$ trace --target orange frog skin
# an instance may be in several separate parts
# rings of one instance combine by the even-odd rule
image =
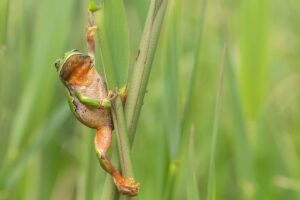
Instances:
[[[113,167],[106,154],[111,144],[113,125],[111,113],[111,103],[117,95],[110,91],[107,94],[107,88],[104,80],[98,73],[95,68],[94,62],[95,44],[93,37],[93,29],[98,28],[89,24],[87,35],[87,40],[89,55],[83,54],[76,50],[69,51],[60,59],[55,63],[59,76],[59,77],[67,89],[68,99],[71,110],[78,120],[88,127],[97,130],[94,141],[94,145],[101,167],[113,177],[115,184],[121,193],[131,196],[137,195],[139,191],[140,183],[134,184],[134,179],[130,178],[125,180],[115,168]]]

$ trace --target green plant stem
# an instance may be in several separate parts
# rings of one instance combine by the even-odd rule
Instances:
[[[124,116],[124,113],[122,105],[121,99],[119,96],[113,104],[113,113],[112,111],[113,116],[114,124],[117,125],[117,130],[116,128],[117,134],[117,139],[119,150],[120,159],[122,171],[123,171],[126,178],[133,177],[132,164],[131,165],[130,152],[130,147],[127,134],[126,124]]]
[[[234,138],[236,157],[237,173],[238,171],[239,180],[242,184],[242,189],[243,192],[241,197],[244,199],[254,199],[250,197],[253,194],[247,194],[243,189],[244,185],[247,183],[251,187],[255,189],[256,181],[254,168],[254,164],[253,155],[250,147],[248,135],[245,122],[246,122],[245,115],[241,103],[240,95],[238,91],[236,75],[233,69],[232,63],[227,53],[226,64],[227,68],[226,73],[228,82],[228,86],[230,89],[229,95],[231,98],[232,119],[235,124],[235,128],[234,132],[236,133]]]
[[[183,113],[182,117],[181,128],[181,133],[182,135],[187,124],[187,118],[190,108],[191,103],[192,95],[194,88],[197,71],[198,67],[197,69],[201,44],[201,42],[203,31],[203,26],[205,18],[206,8],[206,0],[203,0],[201,10],[199,23],[196,38],[196,46],[194,56],[193,66],[192,68],[190,82],[188,88],[187,96]]]
[[[206,0],[203,0],[201,5],[201,9],[199,17],[199,20],[197,28],[197,32],[196,36],[195,41],[194,56],[193,64],[191,72],[191,75],[188,87],[183,113],[181,120],[181,125],[177,127],[180,128],[179,136],[180,146],[179,155],[175,155],[180,157],[178,159],[181,163],[186,155],[187,148],[185,147],[189,145],[188,137],[184,137],[189,135],[183,133],[187,133],[187,126],[189,126],[192,124],[188,124],[189,116],[188,118],[194,88],[199,62],[201,42],[203,33],[203,27],[205,18],[206,8]],[[170,190],[173,191],[174,187],[171,187]],[[172,178],[175,179],[177,178]]]
[[[126,124],[125,119],[124,112],[120,96],[118,97],[112,104],[112,110],[113,120],[117,134],[117,141],[121,166],[123,174],[125,178],[133,177],[132,165],[130,155],[130,147],[128,139]],[[105,74],[105,78],[107,85],[109,89],[113,89],[112,87],[117,85],[116,74],[112,66],[112,59],[109,47],[106,39],[106,35],[105,31],[102,27],[104,27],[104,19],[103,21],[104,12],[102,8],[96,18],[98,26],[100,27],[98,32],[98,37],[100,45],[99,45],[102,63],[103,63],[103,70]]]
[[[132,142],[134,137],[137,124],[147,85],[155,52],[157,45],[162,24],[167,6],[167,0],[152,0],[149,9],[141,40],[140,45],[138,52],[138,56],[129,81],[130,87],[126,103],[125,110],[126,122],[129,134],[130,140]]]
[[[157,44],[160,31],[167,4],[167,0],[160,0],[162,1],[153,0],[151,3],[142,38],[139,51],[139,55],[132,73],[129,93],[127,99],[125,112],[127,121],[125,121],[121,100],[118,98],[113,105],[113,118],[114,122],[117,126],[117,134],[119,151],[122,170],[125,176],[129,177],[133,176],[132,167],[130,160],[129,148],[130,148],[127,136],[127,130],[131,133],[130,136],[130,140],[132,143],[137,121],[140,111],[151,69],[155,51]],[[105,62],[109,62],[108,66],[112,66],[112,60],[107,58],[112,56],[109,55],[109,48],[105,40],[105,34],[101,27],[103,27],[103,21],[104,20],[100,20],[99,41],[100,39],[102,59],[104,66],[105,77],[108,84],[108,86],[117,85],[115,73],[111,73],[112,67],[108,70]],[[102,14],[102,19],[103,19],[103,13]],[[99,11],[103,12],[103,10]],[[126,128],[127,123],[127,129]]]
[[[137,123],[143,100],[145,94],[146,88],[150,73],[155,51],[157,44],[159,35],[161,28],[162,23],[165,13],[167,5],[167,0],[158,1],[152,0],[148,13],[147,19],[145,24],[137,60],[132,72],[131,78],[129,82],[130,84],[129,94],[128,95],[125,108],[126,121],[127,129],[130,134],[130,143],[132,143],[134,136]]]
[[[88,143],[86,155],[85,172],[85,199],[88,200],[92,200],[93,198],[93,192],[94,186],[93,188],[94,177],[93,173],[94,171],[94,167],[93,162],[95,158],[94,141],[94,135],[90,133],[88,133],[89,130],[84,129],[86,133],[83,134],[88,134]]]
[[[0,3],[0,46],[2,49],[2,45],[5,45],[7,30],[8,13],[9,4],[9,0],[1,0]]]
[[[1,0],[0,3],[0,105],[4,107],[5,101],[5,92],[5,88],[7,76],[4,76],[5,55],[6,45],[7,25],[8,15],[9,1],[7,0]],[[2,167],[3,162],[4,164],[4,157],[6,137],[5,134],[0,134],[0,163],[0,170]],[[5,132],[6,126],[5,120],[6,121],[7,120],[7,116],[5,115],[4,108],[0,113],[0,121],[3,123],[0,123],[0,129]]]
[[[207,200],[211,200],[214,195],[212,194],[213,188],[213,183],[215,160],[215,156],[216,144],[218,132],[218,124],[219,116],[221,105],[222,88],[223,84],[224,64],[225,55],[226,51],[226,45],[224,45],[222,58],[220,70],[219,81],[219,85],[216,96],[215,112],[213,128],[212,137],[211,153],[210,158],[209,170],[208,185]]]
[[[187,155],[188,159],[188,161],[190,168],[187,172],[187,180],[188,178],[187,185],[187,195],[189,200],[200,200],[199,189],[198,189],[199,187],[197,183],[196,174],[196,167],[195,162],[197,159],[194,152],[194,126],[192,123],[190,130],[189,147]]]

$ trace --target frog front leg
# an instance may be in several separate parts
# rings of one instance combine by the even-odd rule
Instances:
[[[112,128],[109,126],[104,126],[97,130],[97,133],[94,141],[95,149],[95,150],[99,159],[99,161],[103,169],[109,173],[113,178],[116,185],[121,193],[124,194],[131,196],[135,196],[137,195],[139,191],[140,185],[139,183],[135,184],[132,184],[135,182],[133,178],[125,179],[121,176],[119,172],[113,167],[111,163],[108,159],[106,155],[106,153],[108,150],[111,144],[112,134]]]
[[[114,101],[117,96],[117,92],[115,93],[114,93],[111,91],[110,90],[107,96],[107,97],[101,100],[91,98],[87,97],[86,97],[75,91],[74,90],[75,95],[81,103],[85,104],[85,105],[90,107],[104,109],[111,108],[112,101]]]

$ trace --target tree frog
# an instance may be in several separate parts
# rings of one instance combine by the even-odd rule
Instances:
[[[94,31],[98,26],[93,26],[91,22],[89,21],[87,36],[88,55],[81,53],[77,50],[73,50],[65,53],[63,57],[56,61],[55,65],[60,79],[66,88],[70,108],[73,113],[80,122],[89,127],[97,130],[94,141],[95,150],[102,168],[112,176],[117,187],[122,194],[126,194],[130,196],[134,196],[138,194],[140,186],[139,183],[134,184],[134,179],[130,178],[125,180],[115,168],[113,167],[106,154],[111,144],[113,125],[111,113],[111,103],[118,94],[111,91],[107,92],[107,88],[105,82],[95,69],[95,63],[94,59],[95,51]]]

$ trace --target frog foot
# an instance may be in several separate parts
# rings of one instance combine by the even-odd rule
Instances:
[[[112,102],[113,101],[117,98],[118,94],[118,90],[119,89],[115,88],[115,92],[114,94],[112,90],[109,91],[107,96],[106,99]]]
[[[108,93],[107,97],[102,100],[101,100],[100,105],[99,109],[100,107],[100,109],[111,108],[111,102],[115,100],[116,99],[118,95],[118,92],[117,87],[115,93],[114,93],[110,90]]]
[[[87,34],[88,40],[93,40],[93,35],[95,34],[94,30],[98,30],[98,26],[96,25],[92,25],[94,26],[89,26],[88,29]]]
[[[114,179],[115,183],[118,188],[120,192],[120,193],[125,194],[129,196],[135,196],[139,193],[140,187],[140,183],[132,184],[136,181],[132,178],[124,179],[121,177],[119,177]]]

